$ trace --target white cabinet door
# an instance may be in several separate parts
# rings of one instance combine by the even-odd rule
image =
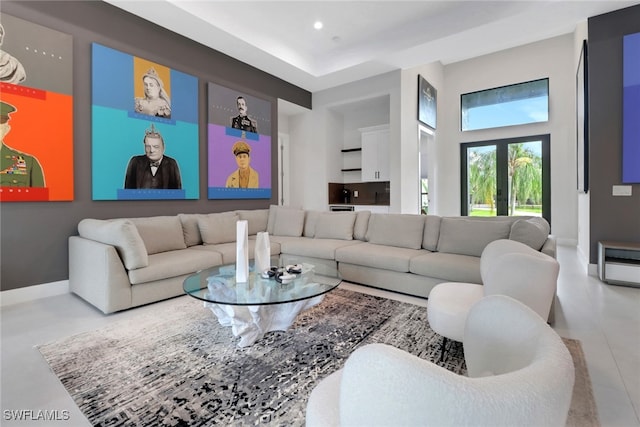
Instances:
[[[389,132],[388,127],[384,127],[366,128],[360,129],[361,133],[362,151],[362,181],[385,181],[389,180]]]

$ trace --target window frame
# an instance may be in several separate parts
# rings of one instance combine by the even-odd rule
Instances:
[[[549,97],[550,89],[549,77],[522,82],[476,91],[460,94],[460,111],[459,120],[460,118],[459,127],[461,132],[470,132],[489,129],[495,129],[515,126],[526,125],[534,123],[544,123],[549,121]],[[521,123],[507,124],[499,126],[493,126],[470,129],[464,129],[463,126],[464,121],[463,112],[465,111],[463,103],[466,96],[475,95],[485,93],[496,92],[517,86],[525,85],[542,81],[546,81],[546,90],[547,104],[546,108],[547,116],[547,120],[537,121],[533,121]],[[509,99],[504,102],[509,102],[514,101],[514,99]]]
[[[461,216],[468,216],[468,205],[467,201],[468,195],[468,163],[467,148],[483,146],[487,146],[496,145],[496,216],[508,216],[508,196],[509,192],[508,183],[508,172],[499,166],[501,164],[506,165],[508,149],[509,144],[541,141],[542,171],[542,216],[551,226],[551,171],[550,134],[542,134],[538,135],[523,136],[462,143],[460,145],[460,208]]]

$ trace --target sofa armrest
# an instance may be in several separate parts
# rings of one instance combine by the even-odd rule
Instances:
[[[541,252],[554,258],[555,259],[557,259],[557,240],[556,236],[550,234],[540,250],[540,252]]]
[[[69,284],[70,290],[96,307],[106,314],[132,307],[131,285],[126,270],[118,253],[114,246],[72,235],[69,239]]]

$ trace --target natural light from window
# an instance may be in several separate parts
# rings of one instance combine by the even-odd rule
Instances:
[[[462,131],[476,130],[548,121],[548,78],[534,81],[491,89],[461,95],[461,127]]]

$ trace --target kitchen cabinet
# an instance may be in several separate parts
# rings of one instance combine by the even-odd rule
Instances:
[[[361,154],[362,178],[362,182],[373,181],[388,181],[390,176],[389,155],[389,144],[390,134],[388,125],[377,126],[359,129],[361,136],[362,149]]]

